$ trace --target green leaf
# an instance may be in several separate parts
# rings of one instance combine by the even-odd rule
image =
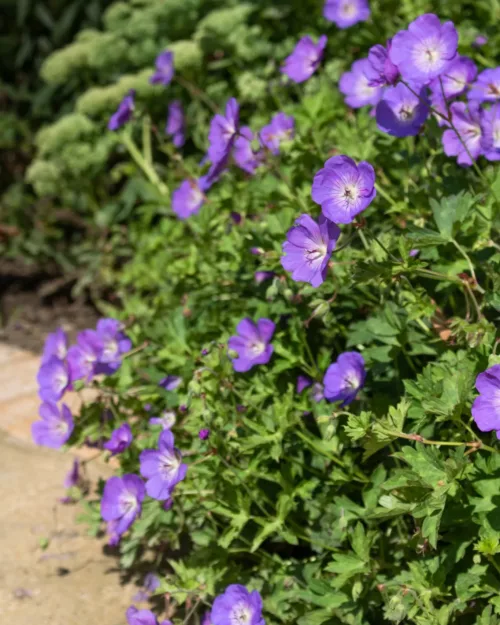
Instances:
[[[476,200],[468,192],[442,198],[439,202],[432,198],[430,202],[436,224],[442,237],[448,241],[452,241],[454,234],[454,226],[463,222]]]

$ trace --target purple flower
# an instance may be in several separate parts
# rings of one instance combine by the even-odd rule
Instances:
[[[238,584],[234,584],[227,587],[223,594],[215,598],[211,612],[211,619],[214,624],[219,625],[266,625],[262,615],[263,606],[261,597],[258,591],[249,592],[246,587]]]
[[[162,429],[171,429],[176,421],[176,416],[174,412],[170,411],[164,411],[160,417],[154,417],[149,419],[149,425],[161,425]]]
[[[416,257],[420,252],[420,250],[416,248],[410,250],[409,255],[411,257]]]
[[[488,39],[486,36],[482,35],[478,35],[475,39],[472,45],[476,47],[480,47],[488,43]]]
[[[233,154],[234,160],[237,166],[248,173],[253,174],[262,161],[262,154],[258,152],[253,151],[251,143],[254,138],[254,136],[250,128],[245,126],[241,128],[239,133],[234,142],[234,147]]]
[[[314,383],[310,393],[311,399],[317,403],[323,400],[324,398],[324,389],[322,384],[320,383]]]
[[[260,284],[265,281],[273,278],[275,274],[274,272],[270,271],[256,271],[254,275],[255,283]]]
[[[447,72],[457,54],[458,34],[453,23],[449,21],[442,24],[437,16],[433,14],[425,14],[420,16],[409,25],[408,30],[402,30],[393,37],[390,53],[390,59],[398,68],[404,80],[413,84],[424,85],[428,84],[433,80]]]
[[[204,428],[199,431],[199,439],[204,441],[208,439],[210,435],[210,429]]]
[[[68,344],[66,333],[59,327],[54,333],[50,333],[46,339],[41,360],[41,364],[44,364],[54,356],[60,360],[64,360],[67,356]]]
[[[350,71],[344,73],[341,77],[339,84],[339,89],[345,96],[345,103],[352,108],[358,108],[369,105],[373,106],[377,104],[382,95],[382,88],[371,86],[365,72],[370,70],[371,66],[368,59],[361,59],[353,63]]]
[[[445,73],[439,78],[434,80],[430,85],[433,91],[437,91],[444,94],[446,99],[458,96],[465,92],[468,86],[476,78],[477,72],[477,67],[473,60],[467,57],[461,56],[457,56],[453,62],[449,66]]]
[[[227,161],[239,130],[239,105],[235,98],[230,98],[226,105],[225,115],[216,114],[211,122],[208,138],[209,140],[208,157],[217,170],[216,164]],[[213,173],[211,177],[215,177]]]
[[[448,106],[447,102],[443,96],[440,88],[432,89],[430,98],[432,109],[433,109],[432,114],[436,120],[439,126],[449,126],[449,120],[448,122],[449,114]]]
[[[482,110],[477,102],[470,102],[467,111],[467,105],[462,102],[453,102],[450,107],[453,123],[461,138],[459,138],[454,129],[447,129],[443,134],[442,140],[444,151],[447,156],[457,156],[457,161],[459,165],[466,166],[471,166],[474,159],[475,161],[482,152]]]
[[[198,180],[190,179],[184,180],[181,184],[172,194],[172,209],[179,219],[184,220],[188,218],[193,214],[197,214],[206,200],[205,192],[210,186],[207,176],[201,176]]]
[[[182,382],[182,378],[174,375],[168,374],[166,377],[162,378],[158,384],[163,389],[168,391],[172,391],[178,388]]]
[[[212,625],[211,613],[210,611],[205,613],[202,620],[201,625]]]
[[[255,247],[251,247],[250,249],[250,253],[254,255],[260,255],[264,253],[264,252],[262,249],[262,248]]]
[[[364,364],[364,360],[361,354],[357,352],[344,352],[338,357],[337,361],[329,366],[324,377],[324,394],[326,399],[331,402],[342,400],[342,407],[352,402],[355,398],[359,390],[363,387],[366,375]]]
[[[140,453],[140,471],[142,476],[147,478],[146,487],[147,494],[154,499],[162,501],[167,499],[171,496],[176,484],[183,480],[187,472],[188,466],[182,463],[182,457],[181,453],[174,445],[174,436],[170,430],[163,430],[160,435],[158,441],[158,450],[147,449]]]
[[[474,401],[472,407],[472,416],[478,428],[483,432],[496,431],[497,438],[500,438],[500,365],[494,365],[477,376],[475,385],[480,394]]]
[[[482,148],[485,158],[491,161],[496,161],[500,160],[500,107],[495,104],[490,110],[483,110],[481,119],[482,131],[483,135],[482,142]]]
[[[163,510],[167,511],[171,509],[173,505],[174,502],[172,497],[169,497],[164,501],[162,506]]]
[[[389,38],[385,46],[378,44],[369,49],[368,62],[364,67],[364,72],[370,87],[383,87],[393,85],[396,83],[399,77],[399,71],[396,65],[394,65],[390,59],[389,54],[393,42]]]
[[[149,80],[150,84],[160,84],[167,86],[171,81],[174,75],[173,52],[166,50],[158,55],[155,62],[156,70]]]
[[[326,0],[324,7],[323,14],[326,19],[336,24],[341,29],[348,28],[359,22],[368,20],[370,14],[370,10],[368,0]]]
[[[108,129],[112,131],[116,131],[128,122],[132,117],[135,106],[135,90],[130,90],[120,103],[116,111],[109,120],[108,125]]]
[[[65,477],[63,485],[67,489],[74,487],[78,485],[80,479],[79,468],[80,464],[78,459],[74,459],[72,467]]]
[[[312,200],[321,206],[323,214],[333,222],[345,224],[351,223],[356,215],[365,210],[376,196],[375,183],[375,173],[373,167],[367,162],[363,161],[357,165],[351,158],[342,155],[333,157],[326,161],[325,166],[315,175],[312,187]]]
[[[41,420],[37,421],[32,424],[32,438],[36,445],[57,449],[64,445],[70,437],[74,428],[74,422],[69,408],[63,403],[60,411],[56,403],[50,402],[43,402],[39,409],[39,413]]]
[[[103,372],[110,373],[116,370],[120,367],[123,353],[129,352],[132,346],[130,339],[121,331],[122,325],[118,320],[111,318],[103,318],[98,321],[96,328],[96,334],[101,343],[102,347],[98,357],[99,364],[105,364]]]
[[[152,593],[159,588],[161,583],[159,578],[156,574],[152,573],[148,573],[145,577],[143,584],[144,587],[147,591]]]
[[[263,146],[269,150],[273,155],[279,155],[281,142],[291,140],[294,136],[295,119],[291,116],[287,116],[284,112],[280,112],[273,116],[270,123],[262,128],[260,132],[260,140]]]
[[[121,453],[129,447],[133,439],[131,429],[128,423],[124,423],[112,432],[110,440],[104,443],[103,447],[109,451],[114,455]]]
[[[236,329],[237,335],[230,338],[228,342],[229,349],[237,352],[238,356],[232,360],[235,372],[246,372],[256,365],[268,363],[275,348],[270,343],[275,330],[275,325],[271,320],[264,318],[259,319],[256,325],[250,318],[246,318],[239,322]]]
[[[293,52],[286,58],[282,67],[281,72],[289,77],[293,82],[300,83],[305,81],[311,77],[318,68],[321,62],[327,41],[326,34],[319,37],[317,45],[309,36],[302,37],[297,44]]]
[[[149,403],[146,403],[144,406],[144,410],[147,412],[151,411],[152,407],[153,406]]]
[[[500,67],[484,70],[478,76],[476,82],[472,84],[471,88],[468,94],[468,99],[472,101],[483,102],[492,102],[500,100]]]
[[[158,625],[157,619],[153,612],[147,609],[143,609],[139,610],[134,606],[130,606],[126,612],[126,616],[128,625]],[[163,620],[160,625],[172,625],[171,621],[167,620]]]
[[[104,520],[108,522],[108,532],[110,533],[113,544],[117,544],[121,535],[129,529],[135,520],[140,515],[142,508],[142,502],[145,496],[145,487],[140,477],[134,474],[126,474],[120,477],[115,476],[109,479],[105,485],[101,501],[101,515]]]
[[[37,375],[37,381],[39,385],[39,396],[43,401],[56,402],[63,396],[70,383],[70,375],[68,366],[66,362],[57,358],[56,356],[51,356],[40,368]]]
[[[384,92],[382,99],[378,104],[376,108],[376,119],[378,128],[383,131],[391,135],[398,137],[414,136],[418,134],[429,115],[429,105],[425,87],[421,88],[420,93],[418,98],[404,83],[399,83],[396,87],[388,87]]]
[[[287,232],[287,240],[283,243],[282,250],[286,255],[281,257],[281,264],[286,271],[292,272],[292,280],[299,282],[307,282],[316,287],[320,286],[326,278],[329,260],[340,235],[340,229],[322,214],[316,223],[309,215],[303,214],[295,221],[295,225]]]
[[[90,381],[95,373],[96,366],[103,350],[103,345],[101,340],[97,333],[93,330],[88,329],[81,332],[77,335],[77,344],[70,347],[68,351],[68,362],[72,380],[83,379]]]
[[[312,385],[312,380],[308,377],[303,375],[299,375],[297,378],[296,390],[298,394],[301,394],[304,389]]]
[[[168,116],[165,129],[166,134],[172,137],[172,142],[175,147],[179,148],[183,146],[185,142],[185,124],[183,111],[181,101],[175,100],[169,104],[168,111]]]
[[[239,225],[242,221],[242,215],[239,213],[235,211],[230,212],[230,216],[235,225]]]

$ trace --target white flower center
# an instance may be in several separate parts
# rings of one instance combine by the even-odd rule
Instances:
[[[354,5],[354,3],[348,0],[348,1],[343,3],[340,9],[340,12],[343,17],[348,18],[352,17],[354,16],[356,12],[356,8]]]
[[[355,203],[358,199],[360,194],[359,189],[356,184],[350,183],[352,184],[346,184],[343,189],[342,194],[342,198],[347,204],[351,204]]]
[[[231,625],[249,625],[251,621],[252,615],[252,610],[246,603],[240,603],[233,607],[230,616],[230,621]]]
[[[57,434],[64,435],[68,432],[69,427],[66,421],[58,421],[54,426],[54,430]]]
[[[400,109],[399,112],[399,117],[401,121],[406,122],[411,122],[415,116],[415,114],[416,108],[413,106],[409,104],[403,104]]]
[[[170,453],[165,453],[160,456],[159,461],[159,471],[164,478],[171,478],[178,470],[182,460],[179,455],[174,452]]]
[[[68,376],[66,372],[64,371],[60,371],[55,377],[54,384],[55,388],[59,391],[60,391],[64,390],[68,383]]]
[[[309,264],[315,264],[323,260],[327,253],[327,247],[325,243],[321,243],[311,249],[306,251],[306,259]]]
[[[487,94],[495,97],[498,98],[500,97],[500,86],[494,83],[489,83],[488,86],[487,90]]]
[[[493,126],[493,144],[496,149],[500,148],[500,122],[496,122]]]
[[[111,358],[117,354],[118,352],[118,344],[116,340],[112,339],[111,339],[107,341],[106,341],[104,345],[103,356],[107,358]]]
[[[120,498],[120,507],[124,515],[129,513],[133,511],[137,508],[138,503],[136,497],[131,493],[126,492]]]
[[[264,342],[260,341],[255,341],[250,345],[249,349],[251,353],[254,357],[260,356],[265,350],[266,349],[266,345]]]
[[[439,40],[432,39],[428,40],[420,41],[414,48],[412,56],[415,63],[420,70],[426,72],[436,71],[443,64],[443,60],[441,57],[441,46]]]

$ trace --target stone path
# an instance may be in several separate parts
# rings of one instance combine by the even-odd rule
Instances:
[[[24,625],[125,625],[125,609],[132,603],[132,596],[139,590],[131,583],[121,585],[116,558],[104,553],[105,540],[86,536],[86,526],[75,522],[82,510],[79,505],[62,505],[57,500],[65,494],[62,482],[73,461],[73,454],[36,447],[31,440],[31,424],[37,417],[38,405],[36,375],[39,359],[35,355],[0,343],[0,619],[0,623]],[[93,462],[88,464],[88,477],[95,482],[99,476],[108,477],[111,469],[103,463]],[[73,409],[77,406],[78,398],[69,398]]]

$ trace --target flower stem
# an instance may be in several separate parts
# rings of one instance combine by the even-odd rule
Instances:
[[[471,275],[476,285],[477,290],[484,295],[485,292],[479,284],[476,276],[472,262],[470,258],[466,252],[455,239],[452,239],[452,243],[461,254],[466,260],[468,264]]]
[[[169,189],[160,179],[152,164],[147,162],[137,147],[130,135],[126,133],[124,133],[121,138],[123,143],[129,152],[130,155],[152,184],[156,186],[162,195],[169,196]]]

